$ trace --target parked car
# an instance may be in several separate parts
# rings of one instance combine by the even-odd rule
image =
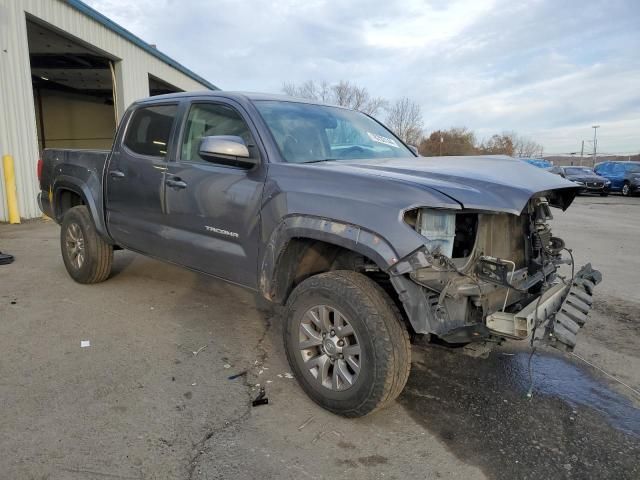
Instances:
[[[592,193],[599,194],[602,196],[607,196],[611,185],[611,181],[598,175],[589,167],[577,166],[555,166],[549,169],[549,172],[557,174],[580,185],[581,187],[580,193]]]
[[[523,161],[529,164],[537,167],[543,169],[548,169],[554,166],[553,165],[552,163],[544,159],[538,158],[519,158],[519,160]]]
[[[61,225],[61,257],[71,278],[86,285],[108,279],[115,249],[128,249],[192,269],[253,290],[275,304],[284,305],[283,324],[284,347],[293,373],[306,393],[325,409],[349,417],[362,416],[392,402],[404,388],[410,369],[410,338],[437,338],[449,344],[477,343],[492,346],[506,339],[522,340],[540,335],[553,346],[571,351],[592,303],[593,289],[602,277],[587,263],[569,280],[556,274],[559,265],[566,263],[564,241],[553,235],[550,227],[551,207],[567,209],[580,189],[574,182],[533,169],[509,157],[421,158],[378,121],[357,111],[279,96],[217,92],[162,95],[134,103],[124,114],[111,151],[47,149],[39,166],[40,208]]]
[[[621,192],[623,196],[628,196],[636,192],[640,189],[640,162],[605,161],[596,165],[594,169],[596,174],[608,179],[611,183],[610,188],[611,191]]]

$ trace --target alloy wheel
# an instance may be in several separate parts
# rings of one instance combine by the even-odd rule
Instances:
[[[299,348],[304,365],[318,384],[333,391],[343,391],[352,387],[356,382],[362,366],[362,359],[360,345],[354,329],[348,319],[335,308],[325,305],[318,305],[308,309],[302,318],[299,327]]]
[[[65,243],[69,260],[75,269],[80,269],[84,263],[85,259],[85,243],[82,231],[79,225],[75,223],[70,223],[65,236]]]

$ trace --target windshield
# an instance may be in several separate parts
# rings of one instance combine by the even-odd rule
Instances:
[[[369,117],[359,112],[342,108],[293,102],[271,101],[254,101],[256,106],[272,134],[283,158],[289,163],[306,163],[323,161],[382,158],[406,158],[415,157],[412,152],[399,141],[391,132]]]
[[[565,174],[568,175],[594,175],[594,171],[589,168],[585,167],[574,167],[570,168],[565,168]]]

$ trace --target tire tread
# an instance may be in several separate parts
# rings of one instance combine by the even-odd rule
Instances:
[[[394,401],[402,391],[409,376],[411,353],[409,335],[401,315],[396,305],[384,290],[371,279],[357,272],[345,270],[337,270],[316,275],[304,281],[292,292],[287,303],[287,316],[291,314],[291,309],[301,295],[316,289],[330,287],[340,292],[341,299],[353,305],[358,305],[366,316],[366,321],[372,336],[377,364],[385,368],[381,379],[371,386],[371,390],[362,403],[348,410],[333,410],[325,405],[320,405],[336,413],[348,417],[360,417],[384,408]],[[294,361],[290,356],[289,348],[286,349],[290,364]],[[288,328],[284,328],[285,341],[287,340]]]

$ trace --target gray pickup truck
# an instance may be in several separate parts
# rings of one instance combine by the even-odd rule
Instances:
[[[61,225],[61,256],[71,277],[79,283],[100,283],[109,277],[114,250],[127,249],[189,268],[253,290],[273,303],[283,305],[284,347],[294,375],[308,395],[327,410],[349,417],[365,415],[392,402],[401,392],[409,375],[411,342],[430,340],[446,345],[497,344],[506,339],[540,341],[571,351],[592,303],[592,292],[601,277],[589,264],[577,270],[562,239],[553,236],[549,224],[552,207],[567,209],[580,189],[575,183],[505,156],[422,158],[378,121],[357,111],[279,96],[220,92],[168,94],[136,102],[124,114],[111,151],[46,149],[39,165],[41,210]],[[562,263],[571,264],[571,274],[559,275]]]

